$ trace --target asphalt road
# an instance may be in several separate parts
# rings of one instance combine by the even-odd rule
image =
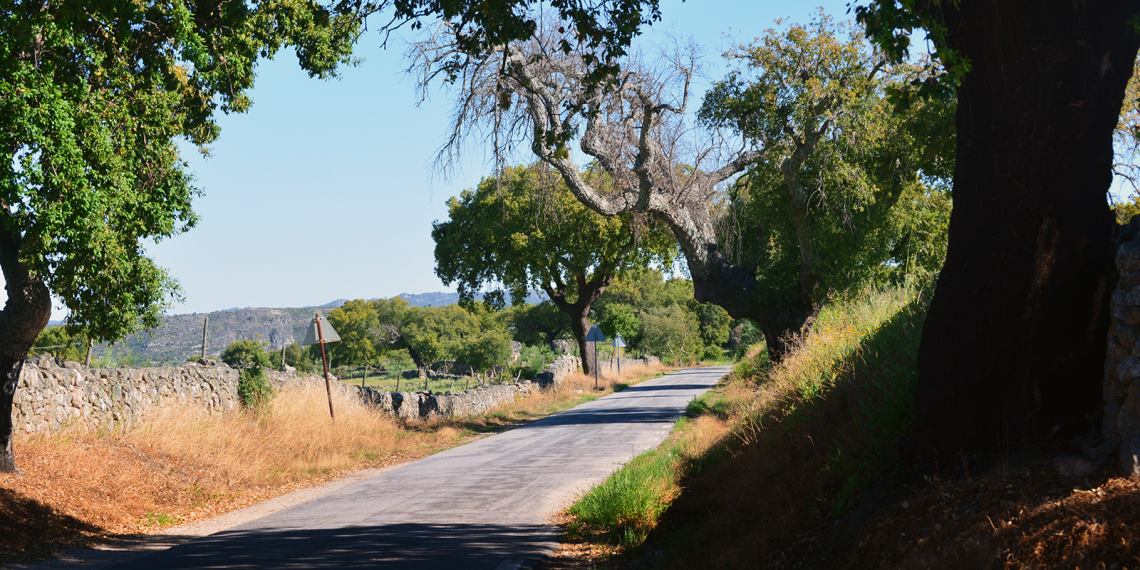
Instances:
[[[228,569],[282,568],[515,570],[530,567],[558,546],[558,531],[546,520],[632,457],[662,443],[688,402],[715,384],[730,369],[723,367],[682,370],[515,429],[420,460],[254,521],[113,567],[123,569],[223,568]]]

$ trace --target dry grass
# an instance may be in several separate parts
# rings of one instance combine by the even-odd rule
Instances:
[[[540,392],[481,417],[441,419],[406,425],[364,406],[341,390],[334,391],[335,425],[330,421],[324,385],[315,384],[292,387],[280,391],[267,412],[206,415],[195,409],[174,407],[157,411],[138,427],[128,432],[94,433],[74,429],[54,435],[17,436],[16,454],[24,476],[0,474],[0,553],[49,553],[51,545],[96,543],[115,535],[150,532],[167,525],[209,517],[364,468],[385,466],[412,460],[468,441],[480,432],[493,431],[548,415],[668,370],[659,366],[623,375],[622,381],[602,379],[600,390],[594,390],[594,378],[573,374],[555,390]]]

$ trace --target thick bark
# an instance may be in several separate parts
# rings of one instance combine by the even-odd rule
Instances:
[[[958,90],[957,158],[947,257],[923,331],[914,424],[908,441],[921,469],[950,471],[963,466],[962,455],[1003,453],[1046,436],[1054,426],[1079,428],[1099,402],[1108,322],[1109,279],[1114,225],[1105,197],[1111,182],[1112,134],[1140,41],[1128,19],[1140,9],[1140,2],[1043,3],[1027,2],[975,2],[941,6],[951,48],[958,49],[972,64]]]
[[[8,299],[0,315],[0,472],[13,472],[17,471],[13,446],[14,428],[12,418],[14,397],[26,355],[40,332],[46,327],[51,314],[50,294],[43,282],[30,276],[28,271],[19,261],[19,237],[0,233],[0,267],[3,271]]]
[[[571,330],[579,347],[584,374],[591,375],[595,374],[594,355],[594,345],[585,341],[591,326],[589,319],[589,313],[593,303],[602,295],[613,279],[613,275],[608,273],[595,275],[592,280],[586,281],[585,276],[577,275],[578,296],[575,302],[571,303],[566,300],[566,288],[564,284],[558,283],[553,286],[547,285],[544,290],[555,305],[570,317]]]
[[[757,282],[754,270],[728,262],[716,247],[715,241],[705,246],[705,263],[694,263],[695,256],[686,254],[694,287],[694,296],[698,301],[720,305],[733,319],[748,318],[755,322],[763,333],[769,356],[773,362],[780,362],[792,347],[794,337],[803,333],[808,329],[814,316],[818,311],[818,306],[814,305],[799,292],[787,295],[784,302],[762,302],[755,299]]]

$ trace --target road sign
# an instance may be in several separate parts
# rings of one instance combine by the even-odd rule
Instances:
[[[302,345],[306,346],[314,344],[320,344],[323,365],[330,413],[330,416],[335,424],[335,416],[331,394],[331,382],[329,377],[327,356],[325,350],[325,343],[340,341],[340,337],[329,323],[323,322],[319,313],[315,313],[314,317],[310,324]]]
[[[586,342],[603,342],[607,340],[605,336],[596,323],[590,330],[586,338]]]
[[[341,339],[338,334],[327,320],[320,320],[318,314],[311,321],[301,346],[308,346],[322,342],[326,343],[340,341]],[[320,330],[318,330],[318,319],[320,322]]]
[[[620,333],[617,333],[611,345],[612,347],[617,348],[622,348],[626,347],[626,343]]]

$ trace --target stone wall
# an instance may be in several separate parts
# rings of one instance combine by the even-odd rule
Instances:
[[[628,372],[660,363],[660,358],[653,356],[647,355],[640,358],[633,359],[625,358],[620,358],[620,369],[622,373]],[[619,364],[618,359],[614,358],[608,359],[599,359],[598,364],[599,372],[603,375],[617,375],[619,368]]]
[[[1118,446],[1119,459],[1122,469],[1133,475],[1140,475],[1140,298],[1140,236],[1123,228],[1126,240],[1117,248],[1116,259],[1118,282],[1111,301],[1111,319],[1103,389],[1104,409],[1102,433],[1106,446]]]
[[[132,426],[148,409],[176,403],[196,406],[212,414],[235,409],[241,404],[237,392],[237,371],[227,366],[206,366],[190,364],[175,367],[87,369],[77,363],[69,362],[62,365],[47,357],[32,357],[25,363],[14,399],[13,418],[15,430],[31,433],[56,431],[67,425],[79,425],[92,429],[111,429]]]
[[[208,413],[220,413],[240,408],[237,389],[238,371],[228,366],[190,363],[175,367],[87,369],[74,361],[60,364],[47,357],[32,357],[25,364],[14,400],[13,417],[15,429],[29,433],[57,431],[68,425],[77,425],[94,430],[132,427],[148,410],[174,404],[194,406]],[[439,394],[427,392],[389,392],[340,383],[333,378],[332,389],[359,397],[366,403],[388,413],[407,420],[416,420],[433,416],[464,416],[484,413],[532,393],[538,387],[529,381],[488,386],[460,392]],[[325,383],[322,376],[305,376],[266,370],[269,381],[279,387],[309,383]],[[568,373],[564,362],[554,370],[559,381]]]
[[[535,382],[543,388],[559,385],[568,375],[581,369],[581,358],[566,354],[558,357],[547,366],[544,371],[536,376]]]

